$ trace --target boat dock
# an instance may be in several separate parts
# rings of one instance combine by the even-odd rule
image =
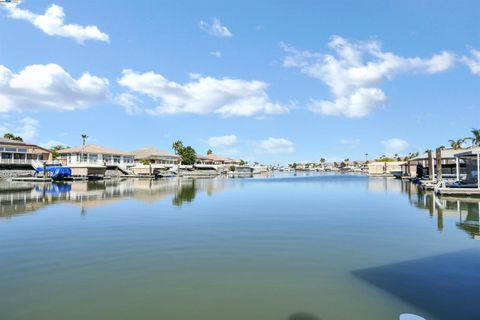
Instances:
[[[441,195],[447,195],[466,196],[479,196],[480,198],[480,189],[478,188],[438,188],[437,187],[436,192]]]

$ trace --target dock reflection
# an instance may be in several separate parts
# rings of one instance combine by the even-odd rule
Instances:
[[[434,192],[421,190],[415,185],[408,182],[401,182],[402,186],[402,191],[407,194],[410,204],[420,209],[427,211],[431,217],[436,217],[437,227],[438,231],[443,231],[446,217],[458,218],[456,224],[457,228],[466,232],[473,239],[480,239],[480,198],[471,197],[437,196]]]

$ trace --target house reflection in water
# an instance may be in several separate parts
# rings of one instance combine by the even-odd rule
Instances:
[[[402,182],[402,189],[408,196],[409,202],[416,207],[428,211],[430,216],[437,218],[437,229],[441,232],[444,228],[444,219],[447,217],[456,217],[457,219],[456,226],[461,230],[465,231],[474,239],[480,239],[480,198],[472,197],[437,196],[434,192],[427,192],[420,189],[415,185],[408,182]]]
[[[205,192],[210,196],[221,190],[242,185],[238,183],[231,183],[224,179],[174,179],[161,180],[141,179],[108,180],[93,182],[52,183],[46,184],[4,182],[0,184],[0,218],[8,218],[24,214],[32,213],[46,206],[57,203],[69,203],[79,207],[82,214],[88,209],[105,205],[128,198],[151,204],[170,198],[173,205],[179,206],[194,201],[198,192]]]

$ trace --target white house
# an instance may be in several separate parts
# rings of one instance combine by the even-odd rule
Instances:
[[[109,166],[116,166],[124,168],[134,164],[134,155],[128,152],[123,151],[92,144],[80,146],[64,149],[58,151],[58,158],[63,164],[68,166],[77,165],[86,165]]]

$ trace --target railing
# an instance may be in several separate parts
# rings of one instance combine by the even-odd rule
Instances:
[[[0,159],[0,164],[30,164],[31,162],[31,160],[29,159]]]

